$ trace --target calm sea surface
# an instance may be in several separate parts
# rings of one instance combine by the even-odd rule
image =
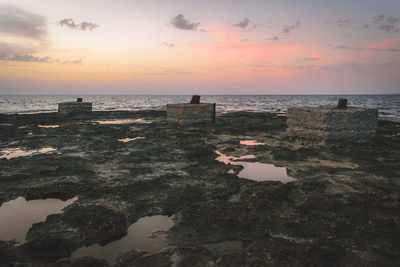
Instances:
[[[260,111],[279,112],[285,112],[288,107],[295,106],[315,106],[331,104],[333,105],[337,103],[338,98],[343,97],[349,99],[349,105],[354,106],[378,108],[380,116],[389,118],[400,121],[400,94],[398,95],[348,95],[344,96],[338,95],[206,95],[201,97],[201,102],[213,102],[217,103],[217,111],[221,112],[234,111],[249,111],[256,112]],[[187,95],[144,95],[138,96],[134,95],[124,96],[120,95],[112,96],[108,95],[96,96],[82,96],[85,102],[93,102],[93,109],[97,111],[128,110],[159,109],[164,108],[167,103],[188,103],[192,97]],[[0,113],[30,113],[53,112],[57,111],[57,103],[68,101],[75,101],[78,96],[0,96]]]

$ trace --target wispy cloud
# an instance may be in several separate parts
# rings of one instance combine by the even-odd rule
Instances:
[[[333,49],[347,50],[352,51],[368,51],[385,52],[400,52],[400,49],[392,48],[369,48],[357,47],[353,47],[341,45],[333,47]]]
[[[387,16],[383,14],[381,15],[376,16],[373,18],[373,22],[378,23],[383,21],[386,17]]]
[[[197,29],[200,24],[201,23],[192,23],[189,19],[185,18],[183,14],[178,14],[178,15],[171,19],[171,25],[176,28],[178,29],[185,30],[197,30]]]
[[[278,36],[274,36],[271,38],[266,38],[266,40],[277,41],[281,40],[280,39]]]
[[[388,33],[398,33],[399,31],[399,29],[395,29],[396,25],[390,24],[382,24],[379,26],[379,30],[380,29]]]
[[[84,58],[80,58],[80,59],[69,61],[65,61],[64,64],[71,64],[78,65],[82,65],[83,59]]]
[[[305,57],[300,60],[307,61],[315,61],[319,60],[319,58],[311,57]]]
[[[396,18],[392,16],[383,14],[381,15],[375,16],[373,19],[374,24],[379,25],[379,29],[389,34],[394,33],[399,33],[400,31],[398,23],[400,22],[400,18]]]
[[[249,25],[250,20],[248,18],[244,18],[243,20],[237,23],[232,25],[232,26],[237,27],[244,29]]]
[[[387,18],[387,22],[391,24],[396,24],[394,23],[400,22],[400,18],[395,18],[391,16],[388,16]]]
[[[341,19],[336,21],[336,26],[339,27],[347,27],[351,26],[352,19]]]
[[[68,28],[75,29],[84,31],[88,30],[91,31],[94,29],[99,27],[100,26],[94,23],[88,22],[75,23],[75,21],[71,18],[67,19],[63,19],[58,23],[62,26],[70,27]]]
[[[25,62],[43,62],[47,63],[51,62],[51,58],[47,56],[43,57],[38,57],[31,55],[14,55],[12,56],[0,55],[0,60],[4,61],[8,61]]]
[[[185,71],[168,70],[161,70],[163,71],[155,72],[150,72],[146,74],[149,75],[160,76],[177,75],[188,75],[193,74],[193,72]]]
[[[41,57],[28,54],[17,54],[9,56],[2,54],[0,54],[0,61],[15,62],[19,62],[40,63],[46,63],[61,64],[65,64],[82,65],[83,63],[83,58],[72,60],[67,60],[61,61],[60,59],[56,58],[52,58],[48,56]]]
[[[169,48],[172,48],[177,45],[173,43],[163,42],[162,44]]]
[[[301,22],[299,21],[298,20],[295,24],[291,25],[285,25],[282,31],[282,33],[288,34],[292,33],[290,32],[296,28],[299,28],[301,26]]]

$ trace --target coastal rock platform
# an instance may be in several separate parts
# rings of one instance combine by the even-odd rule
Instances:
[[[188,127],[182,128],[168,122],[166,111],[130,111],[96,112],[65,117],[56,113],[9,115],[0,114],[0,212],[12,200],[22,197],[28,201],[54,198],[63,200],[77,198],[60,213],[47,216],[30,226],[22,244],[9,239],[0,241],[0,265],[13,266],[77,266],[81,264],[96,266],[318,266],[398,266],[400,257],[400,122],[378,120],[376,136],[368,143],[329,148],[317,147],[304,147],[290,140],[286,132],[286,117],[278,114],[239,112],[218,114],[215,124]],[[132,224],[155,215],[163,215],[173,219],[173,226],[164,232],[165,246],[161,249],[152,251],[147,249],[121,251],[117,259],[105,261],[100,257],[91,256],[76,258],[73,252],[88,246],[102,247],[124,239]],[[285,167],[292,179],[286,183],[275,181],[257,181],[239,177],[243,168],[258,167],[257,163]],[[218,159],[222,154],[230,159],[225,163]],[[161,234],[155,232],[152,239],[156,239]]]

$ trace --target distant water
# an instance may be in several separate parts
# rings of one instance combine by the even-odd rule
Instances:
[[[377,108],[379,109],[380,116],[389,118],[400,121],[400,94],[398,95],[291,95],[206,95],[201,97],[201,102],[213,102],[217,103],[217,111],[221,112],[236,111],[248,111],[257,112],[261,111],[278,112],[285,112],[288,107],[295,106],[315,106],[331,104],[336,104],[339,97],[343,97],[349,99],[349,105],[354,106]],[[86,101],[93,103],[93,109],[97,111],[128,110],[162,109],[168,103],[186,103],[190,101],[191,96],[185,95],[146,95],[138,96],[134,95],[124,96],[120,95],[116,96],[81,96]],[[52,112],[57,111],[57,103],[68,101],[75,101],[78,96],[0,96],[0,113],[29,113]]]

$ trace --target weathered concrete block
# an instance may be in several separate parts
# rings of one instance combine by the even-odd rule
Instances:
[[[288,108],[287,115],[287,133],[290,139],[294,139],[305,145],[318,146],[337,146],[346,143],[363,143],[371,141],[375,137],[378,117],[378,110],[376,109],[354,107],[350,107],[343,109],[338,109],[333,106],[322,106],[318,107],[296,107]]]
[[[198,104],[166,104],[167,116],[167,120],[171,122],[176,122],[183,126],[190,125],[198,123],[214,123],[215,121],[216,103],[202,103]]]
[[[78,114],[84,113],[88,113],[92,112],[92,103],[86,102],[62,102],[64,103],[59,103],[58,109],[58,113],[63,115]]]

